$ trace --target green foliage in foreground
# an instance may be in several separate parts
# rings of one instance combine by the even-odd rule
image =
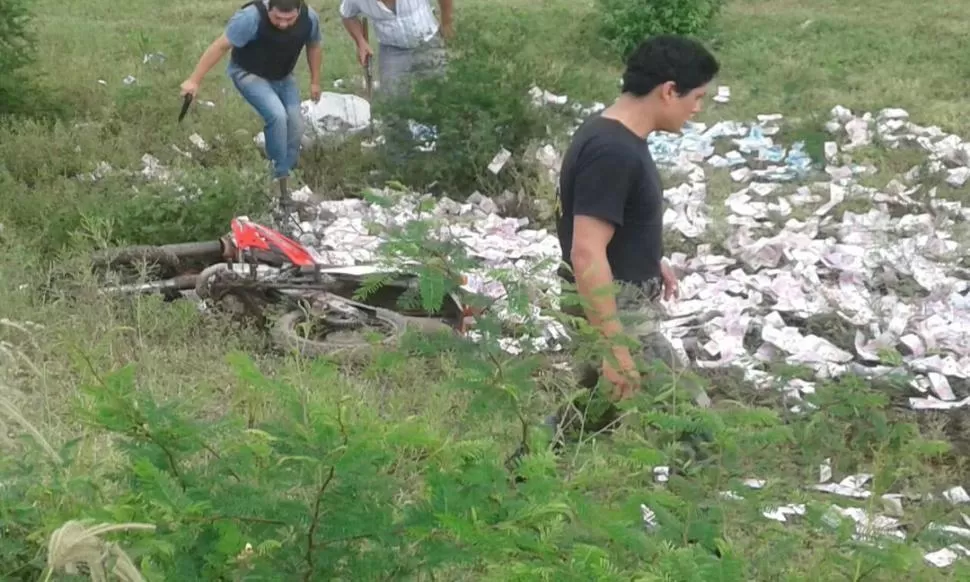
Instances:
[[[719,413],[695,410],[660,392],[644,396],[628,413],[627,427],[616,434],[611,445],[592,450],[588,443],[558,461],[540,446],[520,464],[517,483],[502,464],[507,452],[497,440],[457,436],[432,427],[422,418],[386,419],[355,395],[332,362],[311,363],[298,382],[266,377],[248,356],[236,352],[229,357],[245,397],[220,418],[199,419],[197,411],[174,402],[156,402],[139,389],[137,365],[124,366],[83,387],[77,405],[87,427],[84,439],[0,460],[1,563],[5,580],[35,580],[45,572],[44,539],[65,520],[84,518],[95,522],[151,524],[156,530],[112,535],[148,580],[450,579],[525,580],[748,580],[755,573],[784,572],[785,566],[745,558],[741,532],[752,527],[771,533],[770,542],[781,552],[792,552],[785,527],[768,525],[754,504],[722,501],[715,492],[744,476],[746,468],[791,447],[795,430],[803,437],[833,435],[829,425],[788,426],[767,409]],[[452,346],[450,379],[439,378],[428,390],[471,390],[483,406],[468,406],[463,422],[515,411],[534,394],[535,360],[503,361],[482,357],[479,348]],[[818,546],[831,575],[878,567],[904,571],[920,562],[918,550],[891,543],[881,549],[851,542],[852,528],[824,526],[824,504],[813,505],[807,520],[816,530],[836,539]],[[400,352],[382,354],[366,373],[390,380],[403,359],[419,358],[431,365],[442,344],[414,336]],[[917,440],[890,446],[894,465],[879,477],[904,473],[940,449]],[[111,441],[124,453],[119,462],[91,473],[83,467],[95,444]],[[873,442],[897,443],[878,420],[856,418],[860,434],[871,429]],[[670,464],[675,476],[665,485],[654,482],[652,467]],[[321,386],[344,386],[348,395],[340,400],[321,395]],[[656,512],[656,526],[646,528],[641,519],[640,503]]]
[[[78,437],[53,444],[2,399],[3,420],[25,429],[20,452],[0,458],[0,579],[16,581],[59,579],[75,560],[86,558],[121,580],[389,580],[769,580],[813,571],[827,579],[886,580],[922,565],[921,545],[882,539],[878,545],[854,539],[855,524],[830,518],[833,500],[799,493],[823,459],[834,458],[837,475],[865,470],[874,473],[873,499],[888,491],[926,491],[925,467],[952,462],[950,446],[923,438],[914,424],[893,420],[886,411],[887,397],[858,382],[820,386],[812,401],[826,411],[797,416],[723,397],[719,409],[692,407],[687,388],[700,377],[651,372],[643,394],[621,406],[622,424],[614,434],[584,434],[556,456],[530,418],[577,395],[569,378],[550,379],[546,356],[529,352],[513,356],[499,348],[499,323],[486,313],[480,342],[449,335],[409,334],[397,349],[381,352],[350,376],[334,360],[297,361],[287,374],[270,375],[248,354],[230,351],[225,362],[233,372],[233,399],[224,409],[202,411],[188,399],[153,399],[137,363],[100,370],[82,351],[76,358],[87,379],[73,399]],[[425,414],[390,414],[359,387],[369,381],[393,391],[420,391],[428,398],[451,399],[450,421],[434,421]],[[427,225],[406,228],[383,249],[392,263],[448,251],[461,266],[469,257],[443,243],[419,244],[431,230]],[[439,303],[455,284],[449,263],[430,261],[419,285],[421,302]],[[807,504],[801,522],[781,524],[765,520],[763,509],[795,501]],[[928,531],[929,516],[945,522],[952,510],[927,513],[909,525],[914,539],[938,549],[941,539]],[[743,488],[742,479],[763,475],[772,484],[761,491]],[[505,461],[515,447],[526,451],[516,466]],[[654,467],[670,467],[669,482],[657,481]],[[742,493],[743,501],[724,499],[725,490]],[[641,517],[644,506],[655,514],[649,524]],[[510,297],[511,306],[529,306],[523,298]]]
[[[68,447],[56,458],[33,461],[7,458],[3,472],[22,477],[4,492],[4,520],[16,516],[4,537],[3,564],[19,564],[5,579],[34,580],[41,569],[29,539],[32,529],[79,512],[101,522],[148,522],[158,527],[153,534],[130,534],[123,546],[148,579],[262,580],[333,579],[398,579],[419,574],[469,572],[488,579],[621,579],[672,565],[698,572],[741,572],[737,558],[719,560],[704,547],[668,547],[668,541],[683,534],[675,516],[665,536],[647,535],[640,522],[638,504],[657,494],[632,492],[608,503],[599,502],[579,483],[562,485],[547,454],[532,458],[523,466],[527,482],[514,486],[502,465],[502,453],[493,442],[458,439],[437,433],[420,421],[387,422],[350,397],[336,403],[313,397],[314,385],[339,381],[332,366],[318,363],[301,387],[268,379],[243,355],[233,359],[242,382],[280,405],[277,415],[248,427],[241,414],[229,414],[215,422],[202,423],[172,404],[159,404],[138,395],[135,368],[126,367],[85,388],[85,415],[92,428],[114,435],[127,455],[124,463],[107,474],[110,486],[72,472],[75,449]],[[649,555],[660,562],[650,568],[640,561]],[[686,511],[685,502],[670,508],[673,514]],[[711,530],[703,535],[712,543],[718,534]]]

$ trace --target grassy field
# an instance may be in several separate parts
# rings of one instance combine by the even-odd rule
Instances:
[[[239,2],[36,0],[37,61],[31,71],[46,98],[70,114],[56,123],[18,119],[0,126],[0,239],[7,249],[0,259],[0,382],[22,417],[9,413],[0,489],[0,580],[35,580],[41,575],[49,532],[70,519],[157,523],[157,533],[117,537],[149,580],[274,580],[305,579],[556,580],[949,580],[968,579],[965,563],[941,570],[926,564],[922,554],[950,543],[927,524],[960,524],[960,512],[946,501],[904,503],[907,544],[873,545],[853,540],[852,526],[825,526],[824,509],[832,503],[878,509],[884,491],[921,495],[967,484],[966,430],[954,415],[900,412],[889,388],[842,382],[819,390],[820,411],[809,417],[789,417],[770,395],[754,393],[725,375],[710,388],[715,408],[698,412],[663,390],[644,396],[632,427],[606,440],[586,442],[559,461],[537,454],[525,486],[509,487],[500,462],[517,443],[521,417],[540,419],[564,381],[545,369],[534,387],[512,360],[492,370],[487,356],[426,348],[388,355],[362,370],[272,354],[260,335],[200,316],[192,305],[151,300],[108,301],[85,286],[77,297],[45,300],[37,291],[44,281],[76,273],[90,248],[107,243],[197,239],[226,229],[229,217],[260,209],[264,162],[251,140],[261,123],[232,88],[221,64],[207,77],[199,97],[215,107],[198,107],[178,126],[179,85]],[[705,109],[701,120],[747,119],[759,113],[784,113],[793,132],[819,147],[829,110],[838,104],[857,110],[905,107],[915,122],[970,136],[964,101],[970,87],[964,24],[970,17],[970,4],[892,0],[729,0],[712,39],[732,103]],[[523,29],[517,62],[531,62],[539,87],[586,102],[611,99],[622,67],[596,42],[591,1],[470,0],[456,3],[456,34],[469,33],[464,14],[497,6],[478,34]],[[102,162],[139,172],[146,152],[184,174],[210,196],[197,206],[138,204],[136,194],[164,186],[138,185],[124,177],[79,181]],[[355,150],[309,153],[303,176],[313,189],[347,194],[366,181]],[[333,0],[317,7],[325,24],[324,89],[360,74]],[[873,473],[872,497],[859,501],[806,490],[828,457],[837,480],[854,473]],[[793,523],[770,521],[761,512],[788,503],[807,503],[807,514]],[[867,151],[888,174],[908,168],[906,153]],[[657,533],[640,533],[640,503],[651,504],[663,524]],[[186,160],[172,146],[192,151],[189,134],[198,133],[215,148]],[[677,473],[664,485],[655,483],[652,465],[670,465]],[[48,463],[36,440],[47,442],[56,461]],[[767,479],[762,489],[744,487],[744,478]],[[44,438],[17,438],[29,424]],[[256,556],[232,562],[248,543]],[[741,502],[721,498],[727,488],[745,497]],[[302,61],[297,69],[306,95],[307,77]],[[685,435],[705,442],[685,448]]]

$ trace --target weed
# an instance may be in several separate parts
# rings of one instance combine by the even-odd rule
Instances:
[[[597,0],[600,17],[600,33],[603,40],[614,49],[621,58],[625,58],[646,38],[661,34],[696,35],[706,33],[721,9],[725,0]]]
[[[5,0],[0,6],[0,29],[4,41],[0,45],[0,117],[13,113],[22,113],[31,98],[25,94],[24,85],[29,79],[22,70],[31,63],[36,49],[36,38],[31,28],[32,14],[28,7],[28,2],[21,0]]]
[[[408,97],[384,101],[378,110],[385,127],[388,144],[383,157],[383,165],[389,177],[417,188],[433,187],[459,199],[476,190],[492,195],[526,180],[536,172],[524,154],[528,146],[548,135],[549,114],[532,106],[528,92],[540,76],[541,64],[522,60],[517,49],[521,39],[529,37],[531,19],[516,10],[498,27],[489,11],[470,6],[462,16],[463,34],[454,46],[445,75],[417,81]],[[434,152],[416,151],[413,121],[434,131]],[[486,168],[503,147],[513,155],[498,177],[493,175]]]

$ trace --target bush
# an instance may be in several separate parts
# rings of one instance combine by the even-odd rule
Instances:
[[[564,482],[556,475],[550,455],[541,453],[527,459],[521,466],[529,481],[514,488],[502,464],[503,452],[493,441],[462,439],[437,433],[418,419],[390,422],[351,396],[339,401],[313,393],[317,387],[342,381],[333,366],[317,363],[301,387],[266,377],[250,359],[236,353],[230,358],[246,391],[278,405],[273,417],[252,422],[236,411],[214,422],[197,420],[187,406],[157,402],[137,387],[139,378],[131,364],[84,388],[82,415],[91,432],[111,437],[123,455],[117,464],[96,477],[80,468],[80,443],[48,444],[27,454],[0,457],[0,523],[4,524],[0,555],[5,580],[37,580],[60,572],[65,565],[44,552],[45,538],[67,521],[132,525],[145,524],[136,531],[89,539],[111,569],[112,557],[126,555],[147,580],[308,580],[453,579],[456,572],[474,573],[481,580],[617,580],[680,569],[674,564],[684,561],[694,572],[737,572],[741,565],[736,557],[719,560],[701,544],[683,545],[690,504],[637,488],[604,501],[584,485],[592,476]],[[659,535],[646,536],[638,519],[641,500],[664,509],[668,521]],[[66,555],[72,536],[62,536],[54,547]],[[717,524],[707,525],[704,535],[713,538]],[[104,547],[113,536],[118,545]]]
[[[117,572],[110,580],[618,580],[776,580],[809,570],[819,579],[845,579],[858,572],[880,572],[887,581],[924,563],[921,546],[944,544],[923,535],[917,544],[855,542],[856,523],[832,521],[830,497],[798,494],[807,509],[801,524],[766,522],[764,509],[791,501],[790,488],[831,457],[842,474],[873,466],[873,498],[891,489],[918,495],[938,488],[923,481],[927,462],[937,463],[948,448],[920,437],[916,428],[879,412],[886,398],[860,382],[822,387],[805,401],[819,408],[818,415],[792,416],[726,399],[711,409],[693,408],[682,383],[693,375],[653,372],[643,392],[620,407],[625,419],[613,435],[587,433],[556,457],[549,450],[549,434],[532,428],[535,418],[576,394],[568,375],[554,378],[545,354],[504,352],[495,311],[487,309],[477,327],[482,339],[474,343],[452,335],[409,334],[397,349],[382,351],[355,371],[323,358],[286,364],[272,358],[257,360],[223,347],[195,351],[218,332],[189,340],[184,334],[189,319],[165,317],[146,298],[129,317],[102,319],[73,338],[66,333],[87,318],[73,306],[52,306],[44,327],[0,326],[11,369],[0,382],[0,581],[108,580],[99,567]],[[425,257],[419,298],[439,305],[455,273],[470,265],[469,249],[456,240],[433,240],[441,225],[430,219],[408,222],[380,251],[391,264]],[[58,426],[33,426],[24,413],[32,395],[5,386],[36,383],[31,355],[49,347],[51,356],[70,353],[72,364],[57,379],[83,376],[72,416],[66,408],[51,410]],[[505,277],[510,313],[524,317],[535,303],[513,280],[535,280],[529,274]],[[90,577],[61,577],[79,558],[94,564]],[[768,475],[770,485],[759,491],[742,488],[751,475]],[[967,579],[966,566],[957,563],[950,579]],[[502,462],[513,448],[522,451],[517,463]],[[656,467],[668,467],[668,479],[658,481]],[[36,359],[47,370],[54,357]],[[909,522],[929,523],[928,515]]]
[[[34,38],[29,29],[31,17],[26,0],[0,0],[0,116],[21,112],[29,101],[24,94],[24,87],[27,82],[22,69],[32,62]]]
[[[17,234],[18,239],[47,259],[61,252],[90,247],[91,243],[115,245],[134,244],[164,244],[215,239],[228,232],[230,219],[238,215],[257,216],[268,208],[268,199],[258,173],[246,174],[230,170],[194,170],[179,178],[177,183],[146,181],[139,176],[109,175],[94,182],[64,177],[34,191],[16,182],[0,168],[0,185],[9,195],[0,205],[0,222]],[[30,204],[21,203],[29,198]]]
[[[523,162],[523,154],[530,141],[543,138],[547,133],[548,112],[532,106],[528,92],[542,74],[537,64],[521,57],[518,48],[523,38],[531,36],[531,19],[525,13],[504,17],[498,26],[492,14],[470,7],[462,12],[459,35],[449,46],[448,72],[443,77],[422,80],[415,83],[410,97],[381,104],[376,112],[385,127],[387,146],[382,153],[383,165],[392,177],[416,188],[422,188],[434,183],[451,195],[461,197],[477,189],[485,193],[499,192],[512,181],[519,180],[529,165]],[[437,130],[434,153],[417,152],[409,126],[411,120]],[[497,178],[487,170],[488,164],[503,147],[514,155]]]
[[[77,394],[77,439],[50,441],[39,429],[33,429],[0,390],[0,429],[15,423],[26,430],[22,444],[0,442],[0,447],[19,447],[0,456],[0,580],[52,580],[73,565],[64,556],[83,557],[89,565],[140,571],[146,580],[396,580],[400,579],[561,580],[709,579],[741,580],[741,559],[717,541],[721,518],[716,512],[699,521],[692,513],[705,500],[686,490],[685,497],[650,489],[650,466],[667,461],[659,441],[644,443],[643,434],[673,439],[686,432],[712,431],[726,441],[730,430],[697,415],[687,423],[673,423],[655,397],[649,406],[657,429],[640,427],[634,440],[617,440],[619,451],[591,464],[581,451],[568,479],[560,476],[546,436],[531,429],[532,413],[544,401],[536,377],[544,358],[528,350],[515,356],[502,351],[495,314],[485,313],[480,321],[481,343],[474,344],[451,336],[409,335],[399,349],[382,351],[357,378],[342,376],[338,364],[321,359],[300,364],[301,372],[270,375],[242,352],[227,353],[234,404],[203,413],[198,398],[155,399],[145,367],[130,364],[106,370],[91,359],[91,378]],[[386,386],[421,373],[422,391],[464,394],[467,405],[451,409],[462,429],[487,427],[489,437],[461,436],[427,421],[426,415],[388,416],[366,397],[365,378]],[[411,223],[381,250],[390,262],[437,253],[466,266],[469,256],[457,241],[429,241],[433,223]],[[428,271],[422,274],[421,300],[440,304],[448,278]],[[508,302],[513,313],[525,315],[531,302],[510,280]],[[96,442],[111,442],[114,454],[92,467],[86,451]],[[641,502],[657,509],[657,522],[649,534],[643,529]],[[633,472],[630,487],[603,496],[605,485]],[[516,443],[524,452],[517,464],[503,462]],[[494,427],[512,426],[507,438]],[[95,532],[80,544],[82,530]]]
[[[719,13],[724,0],[597,0],[601,17],[600,32],[604,40],[624,58],[646,38],[660,34],[698,35],[706,32]]]
[[[151,182],[140,188],[138,193],[118,201],[108,209],[98,212],[97,216],[106,220],[109,225],[109,242],[116,244],[168,244],[193,241],[212,240],[228,232],[231,219],[241,215],[257,216],[269,208],[269,199],[260,173],[248,174],[226,169],[208,169],[194,172],[179,180],[179,185]]]

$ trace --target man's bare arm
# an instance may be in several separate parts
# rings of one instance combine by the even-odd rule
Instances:
[[[347,31],[358,47],[368,44],[364,34],[363,24],[359,18],[342,18],[342,22],[344,27]]]
[[[233,47],[224,33],[214,40],[203,54],[189,79],[197,84],[201,84],[205,76]]]
[[[575,276],[578,293],[585,302],[584,309],[589,323],[600,330],[607,337],[613,337],[622,333],[622,326],[616,315],[616,303],[613,288],[613,276],[607,257],[606,248],[613,236],[615,228],[610,222],[588,216],[579,215],[574,218],[573,238],[570,258]]]
[[[322,58],[322,49],[320,44],[313,44],[306,47],[306,57],[309,69],[310,79],[310,85],[320,85],[320,78]]]
[[[452,28],[453,16],[453,0],[439,0],[439,4],[441,12],[441,27],[448,29]]]

